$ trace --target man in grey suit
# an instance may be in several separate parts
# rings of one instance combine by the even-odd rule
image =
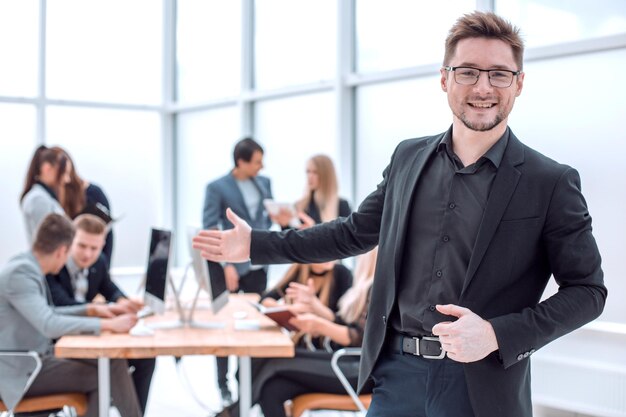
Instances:
[[[351,216],[305,230],[274,233],[253,230],[229,211],[228,216],[235,225],[231,232],[202,231],[193,242],[206,258],[216,261],[251,259],[253,263],[318,262],[360,254],[379,244],[379,252],[364,338],[358,387],[373,384],[373,395],[368,417],[532,417],[530,358],[541,347],[601,315],[607,295],[599,252],[592,233],[591,220],[575,169],[556,162],[523,144],[508,126],[508,116],[523,88],[523,42],[516,27],[493,13],[475,12],[460,17],[448,33],[439,81],[452,113],[452,127],[438,135],[406,140],[399,144],[378,186]],[[542,301],[541,296],[552,275],[559,287],[557,293]]]
[[[237,143],[234,149],[233,156],[235,167],[226,175],[208,184],[206,188],[203,215],[203,228],[208,229],[216,229],[227,230],[233,227],[232,223],[225,217],[225,210],[229,207],[241,218],[257,229],[268,230],[272,223],[263,205],[263,199],[272,199],[271,184],[269,179],[258,174],[263,167],[263,149],[257,142],[250,138],[244,138]],[[228,290],[232,292],[242,291],[260,294],[265,290],[267,282],[267,266],[252,266],[250,262],[225,264],[224,270]],[[227,385],[228,358],[216,358],[218,383],[223,402],[231,403],[231,395]]]
[[[14,257],[0,271],[0,350],[34,350],[42,356],[42,369],[26,394],[35,396],[65,392],[85,392],[88,397],[87,417],[98,417],[98,379],[97,362],[93,360],[74,360],[55,358],[53,354],[53,340],[68,334],[98,334],[102,331],[125,333],[136,323],[136,315],[127,314],[102,319],[97,316],[111,313],[92,304],[54,308],[45,277],[47,273],[57,274],[66,262],[75,231],[71,222],[64,216],[50,213],[40,224],[36,232],[32,250]],[[127,371],[128,366],[126,360],[112,360],[111,365],[111,392],[114,403],[122,417],[138,417],[142,415],[131,379]],[[15,398],[24,387],[18,381],[23,371],[11,360],[0,358],[0,391],[3,396]]]

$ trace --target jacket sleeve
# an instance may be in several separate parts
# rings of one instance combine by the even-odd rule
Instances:
[[[12,306],[36,329],[48,338],[55,339],[67,334],[98,334],[100,330],[100,319],[89,317],[74,317],[70,314],[85,310],[83,306],[62,307],[57,310],[48,305],[46,298],[41,289],[41,283],[37,282],[37,278],[27,274],[22,274],[15,272],[21,275],[10,280],[7,289]]]
[[[519,312],[498,317],[489,320],[495,331],[499,346],[499,352],[504,366],[508,367],[525,358],[541,347],[583,325],[599,316],[604,308],[607,292],[603,282],[603,273],[601,269],[601,258],[594,238],[592,234],[591,219],[584,198],[580,190],[580,181],[578,173],[570,167],[561,176],[556,184],[549,206],[542,234],[542,240],[553,276],[559,287],[557,293],[533,307],[527,308]]]
[[[126,297],[119,287],[113,282],[107,267],[105,259],[101,257],[90,269],[90,274],[94,274],[94,278],[98,281],[98,287],[93,295],[101,294],[108,302],[115,302],[120,298]],[[89,279],[89,285],[92,286],[92,277],[90,276]],[[89,293],[92,293],[91,288]]]
[[[75,300],[72,293],[68,293],[66,288],[62,282],[63,278],[62,274],[66,273],[63,269],[59,275],[47,275],[46,278],[49,287],[53,302],[55,306],[66,306],[82,304]]]

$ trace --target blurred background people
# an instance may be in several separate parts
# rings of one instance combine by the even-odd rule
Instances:
[[[59,147],[53,147],[52,149],[56,152],[64,155],[68,162],[67,179],[63,184],[59,193],[59,201],[66,214],[72,219],[85,212],[96,214],[108,224],[112,221],[111,210],[109,200],[101,187],[84,179],[78,174],[75,163],[67,151]],[[112,259],[113,245],[113,229],[109,227],[106,235],[106,239],[104,247],[102,251],[107,268],[110,269]]]
[[[259,404],[265,416],[286,417],[284,403],[299,395],[311,392],[346,394],[345,390],[331,368],[330,360],[334,351],[343,347],[358,347],[362,344],[371,287],[373,280],[377,256],[377,248],[358,257],[355,268],[353,284],[338,301],[338,313],[331,319],[319,315],[314,312],[300,313],[290,321],[302,333],[324,341],[324,348],[314,351],[297,345],[294,358],[272,358],[253,361],[252,404]],[[359,365],[359,357],[347,357],[341,360],[340,367],[354,388],[357,384]],[[220,412],[217,417],[239,417],[239,403],[234,403]],[[297,302],[293,307],[298,311]]]
[[[42,359],[42,368],[25,395],[42,395],[69,392],[84,392],[88,398],[87,417],[98,417],[98,369],[96,360],[80,360],[56,358],[54,354],[54,340],[69,334],[99,334],[102,330],[125,334],[137,321],[135,314],[127,314],[111,317],[107,307],[88,304],[75,306],[55,307],[50,304],[45,274],[57,274],[66,262],[75,232],[74,227],[66,216],[54,213],[43,218],[36,230],[31,250],[13,257],[0,271],[0,350],[33,350],[39,353]],[[133,382],[128,374],[127,363],[124,359],[111,360],[111,396],[122,417],[138,417],[142,415],[134,390]],[[15,385],[21,370],[7,358],[1,358],[0,363],[0,373],[3,390],[23,390],[23,384]]]

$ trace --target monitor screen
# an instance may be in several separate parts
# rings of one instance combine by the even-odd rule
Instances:
[[[211,300],[211,308],[213,313],[217,313],[228,301],[228,294],[225,276],[223,268],[219,263],[208,261],[203,258],[198,250],[194,249],[191,245],[192,238],[201,230],[194,227],[188,227],[188,238],[190,254],[192,259],[192,265],[198,286],[207,292]]]
[[[151,229],[151,236],[149,248],[148,262],[146,274],[146,284],[144,302],[156,313],[162,313],[165,309],[165,298],[168,275],[169,262],[172,244],[172,231],[156,229]]]

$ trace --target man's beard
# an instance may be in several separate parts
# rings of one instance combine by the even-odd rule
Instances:
[[[465,126],[471,130],[476,131],[482,132],[491,130],[501,123],[505,119],[505,115],[500,112],[498,112],[495,118],[491,122],[475,123],[471,122],[466,116],[464,112],[457,116],[462,122]]]

